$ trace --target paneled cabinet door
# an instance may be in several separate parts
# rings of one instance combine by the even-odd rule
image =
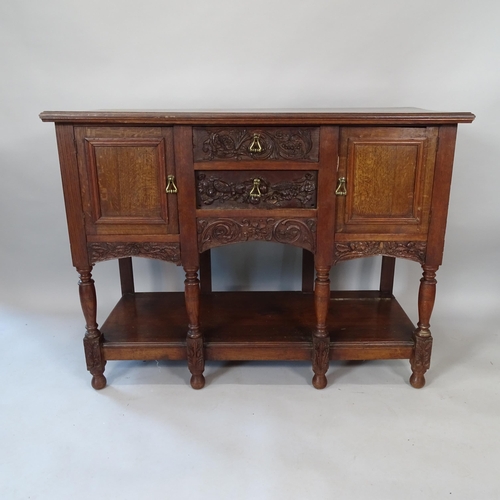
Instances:
[[[97,127],[77,127],[75,131],[78,155],[79,171],[87,234],[104,235],[161,235],[178,233],[178,216],[172,129],[167,127]]]
[[[425,236],[429,226],[430,207],[438,131],[436,127],[406,128],[372,127],[346,127],[341,130],[341,138],[337,188],[337,233],[376,235],[404,234]]]

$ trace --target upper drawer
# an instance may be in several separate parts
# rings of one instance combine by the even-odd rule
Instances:
[[[193,132],[194,162],[217,161],[252,160],[293,161],[319,162],[319,127],[194,127]]]

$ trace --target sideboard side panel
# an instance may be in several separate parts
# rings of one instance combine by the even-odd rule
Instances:
[[[85,225],[83,213],[81,193],[78,170],[78,165],[73,126],[70,124],[56,124],[56,133],[62,180],[70,243],[72,260],[74,266],[86,270],[89,266],[87,247]]]
[[[440,266],[442,262],[449,201],[455,146],[457,131],[457,125],[446,125],[439,128],[439,142],[436,156],[435,171],[432,196],[431,215],[428,237],[428,243],[426,257],[426,264],[433,266]]]

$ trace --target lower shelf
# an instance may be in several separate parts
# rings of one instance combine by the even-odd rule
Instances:
[[[312,349],[311,335],[315,325],[314,298],[313,293],[291,292],[215,292],[201,295],[200,318],[207,360],[310,360]],[[414,326],[395,298],[382,298],[379,292],[331,292],[327,327],[330,333],[330,360],[410,359],[414,345],[413,334]],[[131,293],[122,297],[102,327],[104,356],[108,360],[145,360],[162,359],[179,360],[186,359],[186,338],[188,319],[185,311],[184,294],[175,292],[159,293]]]

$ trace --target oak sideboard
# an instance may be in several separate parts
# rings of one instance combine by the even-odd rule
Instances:
[[[105,366],[108,360],[187,360],[193,389],[204,387],[205,360],[311,360],[314,388],[325,388],[330,360],[410,359],[412,387],[422,388],[430,363],[432,344],[430,321],[436,290],[436,273],[442,261],[457,125],[474,121],[473,113],[432,112],[415,108],[395,109],[271,111],[267,112],[182,112],[156,111],[42,112],[41,119],[55,124],[73,265],[79,273],[80,300],[86,324],[84,343],[86,361],[94,389],[106,387]],[[255,240],[281,243],[302,248],[302,290],[266,292],[212,292],[210,252],[213,247]],[[132,257],[158,259],[183,266],[185,273],[185,292],[135,292]],[[376,291],[331,291],[329,274],[336,262],[382,254],[380,286]],[[96,262],[118,259],[122,297],[100,328],[97,323],[97,302],[92,270]],[[409,259],[423,266],[418,297],[418,321],[415,327],[393,295],[395,260]]]

